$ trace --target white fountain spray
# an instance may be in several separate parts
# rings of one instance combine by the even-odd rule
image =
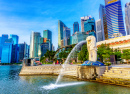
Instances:
[[[64,74],[63,73],[63,72],[69,61],[72,54],[84,44],[86,43],[86,39],[85,41],[82,41],[77,44],[72,50],[68,56],[64,64],[63,64],[58,77],[55,84],[51,84],[47,86],[43,86],[42,88],[47,89],[55,89],[56,88],[69,86],[82,84],[86,83],[84,82],[78,82],[70,83],[62,84],[58,84],[58,83]]]
[[[71,56],[73,53],[74,52],[76,52],[74,51],[81,47],[85,42],[86,44],[86,40],[84,41],[82,41],[77,44],[71,51],[66,60],[64,64],[63,64],[58,77],[56,81],[55,85],[58,84],[58,83],[64,74],[63,73],[63,72],[69,61]]]

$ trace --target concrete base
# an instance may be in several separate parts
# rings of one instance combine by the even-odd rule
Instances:
[[[98,78],[105,72],[106,68],[105,66],[85,66],[71,65],[67,65],[64,70],[63,73],[64,76],[77,77],[75,78],[84,79],[94,79]],[[59,65],[45,65],[43,66],[23,66],[19,75],[21,76],[34,75],[42,75],[46,74],[53,75],[58,75],[60,73],[60,69],[63,67]]]

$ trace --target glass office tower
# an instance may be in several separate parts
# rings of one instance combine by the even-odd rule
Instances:
[[[124,37],[126,34],[124,27],[123,17],[122,12],[121,1],[119,0],[105,0],[106,15],[107,22],[108,34],[108,38],[114,38],[116,34],[119,34],[119,36],[123,35]]]
[[[75,32],[74,36],[73,34],[72,37],[72,44],[76,44],[84,40],[86,40],[86,38],[90,35],[85,32]]]
[[[84,22],[86,22],[89,18],[90,20],[91,16],[83,16],[85,17],[81,17],[81,32],[85,32],[84,27]]]
[[[13,44],[13,40],[11,39],[6,39],[4,44],[3,45],[2,52],[1,63],[11,63],[12,62],[11,58],[12,60],[12,52]]]
[[[108,34],[107,25],[106,14],[106,10],[104,5],[100,4],[99,11],[99,19],[101,19],[101,29],[103,40],[109,39],[108,38]]]
[[[63,34],[63,45],[65,46],[70,45],[70,28],[64,27]]]
[[[38,52],[40,48],[39,49],[40,45],[40,40],[41,34],[38,32],[33,32],[31,33],[30,42],[30,58],[40,57],[38,56]]]
[[[78,22],[74,22],[73,27],[73,34],[78,31],[79,31],[79,23]]]
[[[51,45],[52,43],[52,32],[49,30],[44,30],[43,33],[43,38],[45,38],[50,39]]]
[[[48,49],[49,51],[49,43],[42,43],[41,46],[41,57],[45,56],[44,55],[47,51]]]
[[[93,18],[92,18],[88,19],[88,20],[84,22],[84,32],[89,32],[87,31],[95,30],[96,32],[95,27],[95,19]]]
[[[2,52],[3,44],[4,44],[6,39],[8,39],[8,35],[6,34],[2,34],[2,37],[0,37],[0,61],[1,59]]]
[[[63,21],[58,20],[58,48],[62,47],[61,46],[61,40],[63,40],[63,28],[67,26],[62,22]]]
[[[29,58],[29,47],[25,42],[20,44],[19,45],[19,62],[23,62],[21,61],[25,58]]]
[[[101,26],[102,28],[101,23],[101,19],[100,19],[96,21],[96,34],[97,42],[102,41],[103,41],[102,29]]]
[[[15,44],[13,45],[18,44],[19,39],[20,38],[16,35],[11,34],[10,37],[11,38],[12,38],[14,43],[12,44]]]
[[[48,39],[49,45],[49,50],[52,50],[52,32],[49,30],[44,30],[43,33],[44,43],[48,42],[47,41]]]
[[[94,18],[89,18],[88,20],[84,22],[84,32],[87,32],[87,34],[92,35],[96,37],[96,33],[95,20]]]
[[[19,37],[17,35],[11,34],[10,37],[13,41],[13,45],[12,54],[12,63],[17,63],[19,60],[19,44],[18,46]]]
[[[125,21],[126,25],[127,35],[130,35],[130,2],[128,2],[127,4],[126,2],[125,9]]]

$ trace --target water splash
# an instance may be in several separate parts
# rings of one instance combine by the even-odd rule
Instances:
[[[86,40],[79,42],[71,51],[67,58],[65,62],[62,66],[61,71],[60,69],[60,73],[56,81],[55,85],[57,85],[60,80],[64,74],[63,73],[63,72],[69,61],[72,54],[84,44],[86,43]]]
[[[41,88],[48,90],[50,90],[63,87],[71,86],[76,85],[85,84],[87,82],[76,82],[72,83],[61,84],[55,85],[57,84],[50,84],[49,86],[47,85],[48,86],[44,86]]]

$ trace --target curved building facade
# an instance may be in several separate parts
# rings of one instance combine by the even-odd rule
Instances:
[[[121,2],[120,0],[105,0],[106,7],[105,5],[106,11],[106,16],[107,22],[108,34],[108,38],[113,38],[114,36],[114,34],[121,34],[123,36],[127,35],[126,34],[124,27],[123,17],[122,13]]]

